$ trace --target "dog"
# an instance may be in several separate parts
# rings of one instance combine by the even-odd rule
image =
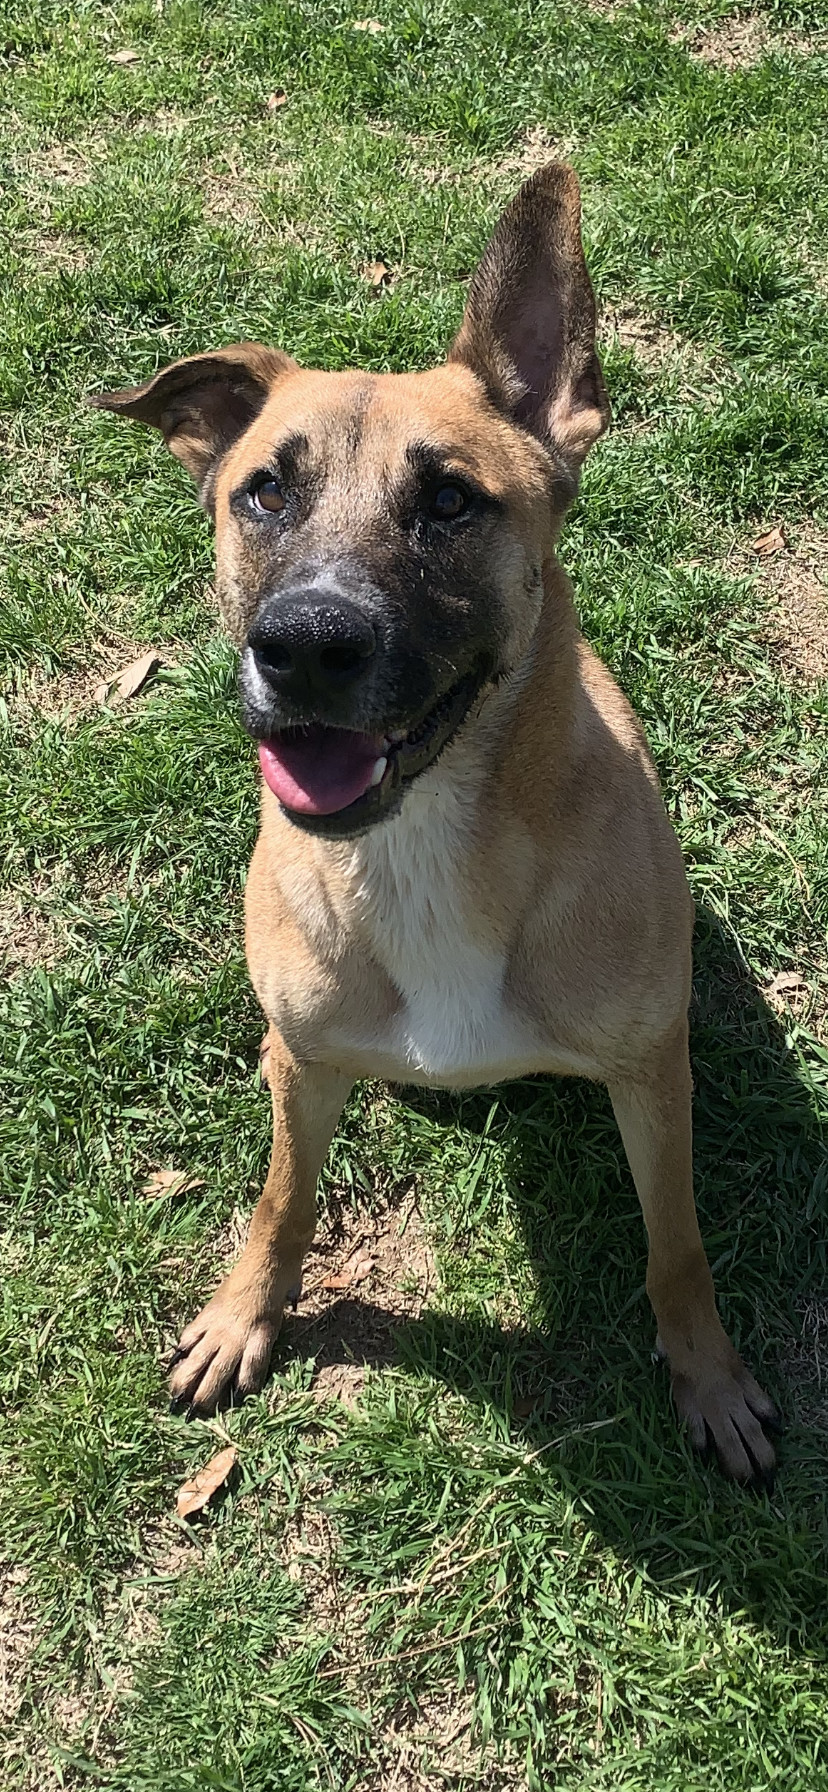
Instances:
[[[470,284],[463,320],[442,366],[403,374],[307,371],[278,349],[247,342],[174,362],[140,387],[95,395],[91,403],[157,429],[195,480],[216,527],[218,600],[224,626],[239,649],[242,711],[263,771],[261,826],[246,889],[246,946],[250,975],[267,1020],[274,1151],[244,1252],[209,1303],[184,1331],[169,1368],[174,1408],[201,1415],[263,1386],[285,1304],[299,1297],[303,1258],[315,1233],[317,1180],[348,1092],[360,1077],[464,1089],[539,1072],[587,1077],[607,1085],[642,1209],[649,1243],[647,1286],[679,1416],[700,1451],[714,1445],[723,1469],[736,1480],[771,1482],[777,1410],[732,1347],[720,1320],[693,1199],[688,1031],[693,905],[642,731],[622,694],[582,637],[555,545],[587,452],[609,424],[609,407],[595,344],[595,302],[581,244],[579,183],[569,166],[551,163],[524,184],[501,218]]]

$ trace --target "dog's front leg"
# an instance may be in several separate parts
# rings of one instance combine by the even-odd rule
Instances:
[[[776,1454],[762,1427],[779,1423],[778,1410],[752,1377],[726,1335],[717,1312],[712,1277],[700,1235],[693,1193],[691,1110],[691,1080],[686,1029],[680,1029],[656,1062],[643,1077],[610,1082],[610,1094],[642,1208],[649,1241],[647,1288],[658,1326],[658,1345],[670,1362],[673,1400],[695,1446],[704,1451],[712,1438],[724,1471],[741,1481],[771,1478]]]
[[[303,1258],[316,1230],[316,1184],[352,1080],[335,1067],[295,1062],[272,1027],[269,1034],[268,1078],[273,1104],[273,1146],[268,1178],[252,1219],[246,1248],[209,1303],[184,1331],[170,1366],[170,1386],[173,1404],[199,1414],[212,1412],[222,1399],[239,1398],[260,1388],[266,1377],[285,1302],[300,1291]]]

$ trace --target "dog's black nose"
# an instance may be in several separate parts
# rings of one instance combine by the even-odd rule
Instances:
[[[312,695],[324,698],[345,689],[367,670],[377,646],[375,630],[363,613],[347,600],[308,598],[285,599],[269,606],[258,616],[247,638],[258,671],[279,694],[299,699]]]

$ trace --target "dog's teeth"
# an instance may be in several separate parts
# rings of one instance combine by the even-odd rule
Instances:
[[[388,741],[390,745],[397,745],[405,739],[405,731],[401,729],[390,732],[388,736]]]
[[[386,756],[378,758],[374,767],[370,782],[370,788],[376,787],[381,781],[385,773],[388,761]]]

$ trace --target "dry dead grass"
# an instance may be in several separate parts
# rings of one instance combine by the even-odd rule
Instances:
[[[373,1759],[354,1783],[365,1792],[431,1792],[431,1788],[480,1788],[480,1792],[502,1792],[526,1784],[518,1771],[495,1763],[490,1749],[473,1740],[473,1699],[466,1693],[443,1692],[421,1698],[419,1705],[402,1700],[382,1717],[372,1738]],[[377,1672],[366,1624],[366,1602],[351,1595],[340,1579],[338,1567],[338,1542],[334,1526],[324,1510],[306,1501],[287,1519],[280,1553],[289,1578],[301,1586],[315,1630],[328,1631],[336,1641],[336,1658],[328,1665],[333,1672],[341,1671],[343,1684],[360,1703],[371,1693]],[[318,1484],[313,1491],[317,1499],[325,1493]]]
[[[815,684],[828,677],[828,533],[811,524],[789,531],[782,529],[784,545],[768,556],[757,556],[749,542],[735,549],[730,559],[740,572],[751,571],[757,573],[760,589],[769,601],[764,637],[773,658],[783,675]],[[754,540],[760,539],[767,530],[757,531]]]
[[[680,377],[681,390],[691,394],[701,383],[708,384],[717,374],[717,363],[695,344],[672,330],[660,320],[632,304],[602,303],[598,322],[598,343],[606,345],[616,341],[622,348],[631,350],[643,365],[654,372],[660,372],[669,367],[674,368]]]
[[[90,252],[77,240],[67,235],[55,232],[44,232],[38,235],[32,247],[32,256],[46,272],[60,271],[70,273],[81,273],[90,265]]]
[[[473,1739],[471,1698],[466,1694],[422,1696],[418,1706],[403,1700],[386,1718],[376,1738],[378,1759],[357,1782],[361,1792],[434,1792],[475,1788],[475,1792],[517,1792],[527,1784],[519,1767],[494,1762],[491,1750]]]
[[[84,645],[84,663],[71,665],[57,675],[49,675],[36,665],[15,672],[4,694],[11,722],[17,735],[25,739],[38,732],[45,722],[59,722],[71,728],[100,707],[96,692],[103,683],[114,684],[119,673],[148,652],[148,646],[111,628]],[[166,643],[158,651],[162,666],[179,663],[182,649],[175,643]],[[134,705],[151,687],[153,674],[128,701]],[[116,702],[116,692],[108,701]]]
[[[746,11],[716,26],[679,26],[671,34],[671,41],[684,46],[693,58],[711,67],[732,71],[754,68],[766,56],[776,51],[808,56],[816,51],[824,37],[824,33],[809,37],[791,32],[772,31],[766,18]]]
[[[433,151],[435,141],[410,134],[408,138],[412,151],[410,170],[412,180],[422,186],[467,188],[478,180],[491,187],[501,183],[515,186],[552,160],[568,159],[575,147],[575,138],[554,136],[541,124],[526,130],[513,149],[505,156],[493,161],[480,157],[460,168],[420,163],[419,156],[425,147]]]
[[[18,1727],[22,1716],[21,1707],[26,1696],[29,1662],[38,1640],[35,1622],[30,1613],[25,1597],[27,1574],[24,1568],[0,1564],[0,1776],[14,1773],[14,1785],[22,1792],[55,1792],[64,1782],[54,1768],[44,1735],[40,1734],[34,1743],[30,1724]]]

